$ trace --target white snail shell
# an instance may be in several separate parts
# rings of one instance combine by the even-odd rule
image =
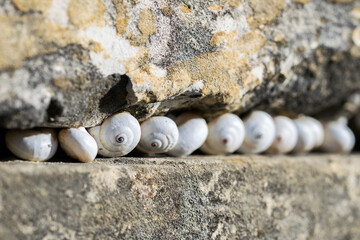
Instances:
[[[205,142],[201,147],[201,151],[208,154],[219,155],[232,153],[236,151],[241,145],[244,139],[245,133],[244,125],[241,119],[237,115],[230,113],[226,113],[208,123],[208,128],[209,132],[207,138]]]
[[[53,157],[57,150],[58,142],[56,136],[56,132],[52,129],[33,129],[31,130],[9,130],[6,135],[6,144],[9,149],[12,153],[18,157],[26,160],[35,161],[44,161],[49,159]]]
[[[261,111],[254,111],[244,120],[245,126],[245,138],[243,144],[238,151],[245,153],[260,153],[266,150],[270,147],[274,140],[275,136],[275,124],[272,118],[268,113]]]
[[[176,120],[178,126],[179,134],[179,138],[177,143],[174,148],[166,153],[173,156],[185,156],[189,155],[197,149],[201,147],[205,141],[208,135],[208,129],[206,121],[198,115],[189,113],[184,113],[179,116]]]
[[[295,125],[292,119],[289,118],[284,116],[278,116],[274,118],[276,129],[276,131],[275,138],[272,144],[268,150],[266,151],[268,152],[276,154],[282,154],[290,152],[293,150],[297,142],[298,138],[298,133]]]
[[[314,148],[318,148],[319,147],[323,144],[324,140],[324,129],[322,124],[321,123],[321,122],[314,118],[308,116],[304,116],[304,120],[308,122],[309,126],[310,125],[315,136],[315,144]]]
[[[89,129],[89,133],[94,137],[98,146],[98,153],[103,156],[108,157],[116,157],[123,156],[127,154],[133,150],[140,141],[141,131],[139,122],[130,113],[126,112],[115,114],[108,118],[99,126],[94,127]]]
[[[84,127],[78,127],[80,128],[75,128],[63,129],[60,131],[58,136],[60,144],[62,148],[69,156],[82,162],[90,162],[94,160],[96,156],[98,151],[98,147],[96,142],[94,138],[88,133]]]
[[[179,138],[179,131],[175,122],[171,119],[167,117],[161,116],[156,116],[158,117],[153,117],[145,121],[141,125],[141,138],[139,143],[137,147],[140,151],[147,153],[164,153],[169,151],[174,148]]]
[[[322,150],[329,152],[344,153],[346,153],[350,152],[353,148],[355,144],[355,138],[354,134],[348,126],[347,127],[346,119],[340,118],[339,120],[330,122],[325,125],[325,139],[323,145],[321,146]]]
[[[306,118],[302,116],[294,120],[294,122],[298,132],[298,138],[297,143],[294,149],[295,154],[296,153],[304,153],[309,152],[316,146],[317,140],[316,133],[314,132],[313,125],[309,124],[309,122]]]

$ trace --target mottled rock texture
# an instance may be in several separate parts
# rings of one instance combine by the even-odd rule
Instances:
[[[92,164],[1,162],[0,167],[0,235],[2,239],[184,239],[314,239],[318,240],[345,239],[360,239],[360,165],[359,156],[312,155],[300,157],[245,157],[241,156],[221,157],[204,157],[194,156],[180,159],[166,158],[123,158],[115,160],[100,160]]]
[[[208,1],[190,0],[186,1],[166,0],[0,0],[0,127],[6,128],[44,126],[65,127],[82,125],[87,127],[96,125],[112,113],[123,110],[128,110],[141,120],[153,115],[175,110],[190,109],[210,115],[228,111],[243,113],[254,108],[263,108],[280,112],[313,114],[329,106],[340,104],[352,93],[360,89],[359,71],[360,67],[360,0],[218,0]]]

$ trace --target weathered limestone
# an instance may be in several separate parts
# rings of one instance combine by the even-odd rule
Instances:
[[[124,158],[104,160],[88,164],[66,163],[50,163],[0,162],[0,235],[4,239],[196,239],[360,239],[360,156],[320,155],[281,157],[252,156],[248,157],[238,155],[227,157],[207,157],[193,156],[189,158]]]
[[[5,128],[44,126],[64,127],[81,125],[87,127],[97,125],[106,117],[115,112],[126,109],[141,120],[151,115],[178,109],[193,109],[200,112],[214,114],[227,111],[244,112],[255,107],[270,109],[283,112],[294,112],[315,113],[327,107],[341,103],[351,93],[360,89],[359,71],[360,67],[359,29],[360,25],[360,0],[292,0],[216,0],[212,1],[138,0],[0,0],[0,126]]]

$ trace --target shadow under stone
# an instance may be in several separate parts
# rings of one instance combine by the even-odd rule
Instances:
[[[126,75],[114,74],[108,77],[110,78],[114,78],[115,82],[117,79],[117,82],[104,96],[100,101],[99,108],[101,112],[109,114],[120,111],[127,103],[126,99],[128,95],[127,86],[130,82],[130,78]]]

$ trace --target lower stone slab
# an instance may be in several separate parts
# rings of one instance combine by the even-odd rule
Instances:
[[[360,155],[342,156],[336,155],[284,156],[234,156],[226,157],[193,156],[186,158],[135,158],[101,159],[89,164],[67,163],[36,163],[17,161],[0,163],[0,239],[194,239],[360,239]]]

